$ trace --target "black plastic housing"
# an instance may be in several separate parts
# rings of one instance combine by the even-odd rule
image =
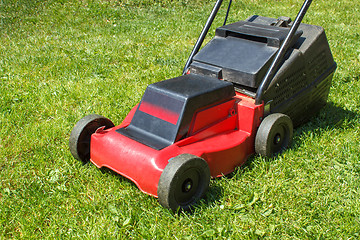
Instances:
[[[128,137],[144,144],[158,150],[166,147],[181,139],[188,133],[191,121],[195,112],[198,110],[211,105],[231,99],[235,94],[233,84],[214,78],[208,76],[189,74],[152,84],[148,86],[129,126],[116,130],[120,133]]]
[[[194,57],[190,69],[191,73],[206,75],[232,82],[237,90],[255,98],[256,92],[281,44],[289,31],[289,24],[279,24],[282,20],[254,15],[245,20],[217,28],[215,37]],[[263,99],[266,106],[267,114],[278,112],[289,115],[296,126],[306,121],[320,110],[326,104],[333,74],[336,68],[325,33],[322,27],[302,23],[295,34],[292,46],[287,53],[283,62],[264,94]]]

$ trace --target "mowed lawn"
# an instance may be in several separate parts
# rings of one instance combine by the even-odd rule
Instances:
[[[0,239],[178,239],[360,239],[360,233],[360,65],[360,2],[351,0],[333,1],[314,1],[303,21],[324,27],[338,68],[334,77],[327,106],[308,123],[295,130],[291,148],[275,158],[252,157],[247,164],[228,176],[211,180],[209,191],[191,213],[174,214],[160,206],[156,198],[145,195],[130,181],[107,170],[100,170],[91,164],[84,165],[73,158],[68,150],[68,137],[75,123],[85,115],[96,113],[108,117],[116,124],[120,123],[134,105],[138,103],[148,84],[180,75],[186,60],[215,2],[202,0],[117,0],[48,0],[1,0],[0,15]],[[234,0],[228,23],[243,20],[254,14],[271,17],[289,16],[294,19],[303,1]],[[222,24],[228,1],[225,1],[213,25],[218,26]],[[206,41],[215,35],[213,26]]]

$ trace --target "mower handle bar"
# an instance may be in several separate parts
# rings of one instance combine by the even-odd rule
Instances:
[[[256,92],[255,99],[255,104],[257,105],[262,104],[263,99],[262,99],[265,92],[279,68],[282,62],[287,51],[291,46],[293,38],[301,22],[312,2],[312,0],[305,0],[292,25],[284,41],[280,47],[276,55],[265,76]],[[209,16],[207,21],[187,61],[183,70],[183,75],[185,75],[191,63],[193,58],[199,50],[207,34],[218,11],[223,1],[224,0],[217,0],[211,13]],[[231,0],[230,2],[227,14],[227,16],[230,8]]]
[[[286,53],[289,48],[291,47],[291,42],[292,44],[293,37],[296,32],[312,1],[313,0],[305,0],[305,1],[302,6],[287,35],[285,39],[277,53],[272,63],[267,72],[258,89],[257,90],[255,97],[255,104],[258,105],[262,103],[263,99],[262,99],[265,92],[272,80],[274,76],[279,69]]]
[[[208,32],[217,13],[223,1],[224,0],[217,0],[211,13],[209,16],[207,21],[203,28],[201,33],[187,61],[183,70],[183,75],[185,75],[191,63],[193,58],[195,55],[199,50]]]

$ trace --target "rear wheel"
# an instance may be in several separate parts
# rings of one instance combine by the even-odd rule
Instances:
[[[70,135],[69,141],[69,145],[70,151],[73,157],[85,163],[90,160],[90,144],[91,136],[98,128],[103,127],[106,129],[114,127],[114,124],[108,119],[100,115],[92,114],[85,117],[78,121],[74,127]]]
[[[268,116],[262,121],[257,132],[255,140],[255,152],[261,155],[266,157],[270,157],[279,153],[286,149],[290,144],[292,140],[293,132],[293,125],[291,119],[287,115],[279,113],[275,113]]]
[[[205,160],[196,156],[189,154],[182,154],[170,159],[161,176],[159,182],[157,191],[160,204],[165,207],[170,209],[175,212],[179,209],[184,210],[189,210],[191,206],[195,204],[203,195],[206,191],[209,185],[210,177],[210,170],[208,165]]]

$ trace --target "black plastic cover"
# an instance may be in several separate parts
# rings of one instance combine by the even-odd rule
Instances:
[[[255,94],[269,67],[292,23],[289,18],[283,17],[277,19],[255,15],[246,20],[218,28],[215,37],[194,57],[194,61],[190,66],[190,72],[215,77],[232,82],[237,90],[251,97],[255,97]],[[283,113],[291,117],[294,127],[304,123],[317,113],[326,103],[332,80],[336,67],[323,27],[301,23],[290,47],[284,58],[283,62],[265,92],[263,98],[265,106],[265,114],[276,113]]]
[[[213,71],[209,70],[209,66],[220,69],[221,74],[214,74],[220,76],[228,81],[249,87],[254,88],[258,87],[271,63],[271,61],[289,32],[289,28],[279,27],[254,23],[250,21],[241,21],[218,28],[216,29],[216,35],[194,58],[193,64],[191,66],[191,72],[199,74],[208,73],[205,75],[214,75]],[[303,31],[297,31],[294,37],[294,43],[298,40]]]
[[[188,132],[191,121],[194,114],[197,110],[216,103],[228,100],[235,95],[233,84],[212,77],[191,74],[155,83],[148,86],[129,126],[125,128],[117,129],[118,132],[126,136],[153,148],[158,150],[166,147],[183,138]]]

